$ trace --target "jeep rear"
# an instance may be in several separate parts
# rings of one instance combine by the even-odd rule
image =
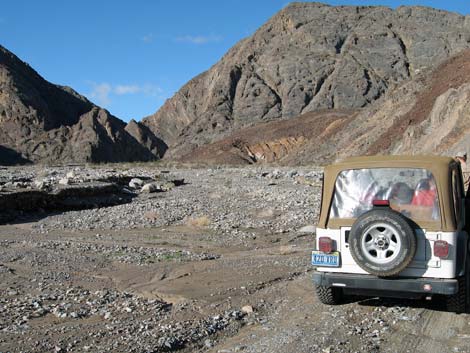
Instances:
[[[317,267],[314,278],[317,294],[322,302],[329,304],[338,304],[344,294],[356,294],[377,296],[418,298],[436,295],[444,296],[449,310],[461,312],[468,309],[468,300],[468,235],[465,229],[465,203],[460,165],[454,159],[445,157],[376,156],[353,158],[325,168],[321,211],[316,237],[316,250],[312,252],[312,265]]]

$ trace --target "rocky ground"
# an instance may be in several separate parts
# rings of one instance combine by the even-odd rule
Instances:
[[[101,167],[29,167],[0,169],[0,246],[0,352],[214,352],[469,352],[470,320],[468,315],[459,315],[442,311],[437,301],[425,302],[352,297],[345,305],[330,307],[320,304],[313,292],[309,254],[314,240],[314,224],[319,211],[321,170],[316,168],[284,168],[164,169],[158,166]]]

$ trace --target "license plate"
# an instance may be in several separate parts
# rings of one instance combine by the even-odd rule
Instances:
[[[318,251],[312,251],[312,255],[311,264],[316,266],[333,267],[339,267],[340,259],[340,254],[339,252],[335,252],[329,253],[328,254]]]

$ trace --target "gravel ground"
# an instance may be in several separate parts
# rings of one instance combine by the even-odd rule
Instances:
[[[443,312],[436,301],[426,302],[351,297],[344,305],[331,308],[320,303],[313,294],[309,256],[314,238],[314,224],[319,211],[322,170],[318,168],[278,168],[170,169],[136,166],[126,169],[121,166],[95,168],[79,167],[36,168],[0,168],[0,200],[5,195],[38,190],[46,194],[71,189],[88,191],[76,197],[73,210],[52,209],[41,199],[41,209],[10,210],[15,218],[0,228],[0,352],[219,352],[469,352],[470,322],[469,316]],[[103,190],[98,182],[115,186],[106,189],[108,194],[93,195],[93,202],[80,202],[81,197],[90,198],[89,190]]]
[[[131,204],[125,204],[114,207],[79,211],[47,217],[34,227],[40,231],[47,231],[52,229],[71,230],[114,229],[132,229],[146,227],[158,227],[181,224],[206,219],[209,228],[224,235],[224,243],[227,237],[242,240],[250,235],[250,229],[263,229],[270,232],[280,233],[299,228],[314,221],[319,205],[318,191],[313,193],[311,184],[320,185],[321,172],[317,169],[300,171],[276,169],[272,170],[215,169],[213,170],[178,170],[164,175],[170,179],[184,179],[185,185],[175,188],[169,193],[140,194]],[[135,174],[147,176],[152,173],[142,171]]]

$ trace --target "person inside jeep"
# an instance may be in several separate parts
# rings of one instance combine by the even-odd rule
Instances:
[[[433,180],[427,179],[421,179],[418,183],[415,189],[413,197],[411,201],[411,205],[421,206],[434,207],[436,203],[436,187]]]
[[[372,209],[374,200],[389,200],[391,208],[410,218],[417,220],[431,221],[439,219],[438,197],[434,177],[425,169],[370,168],[372,169],[352,169],[341,172],[336,181],[331,213],[331,218],[355,218]]]
[[[388,198],[391,204],[392,203],[393,203],[401,205],[406,205],[411,203],[413,196],[413,191],[409,185],[407,183],[403,182],[396,182],[390,189],[390,190]]]

